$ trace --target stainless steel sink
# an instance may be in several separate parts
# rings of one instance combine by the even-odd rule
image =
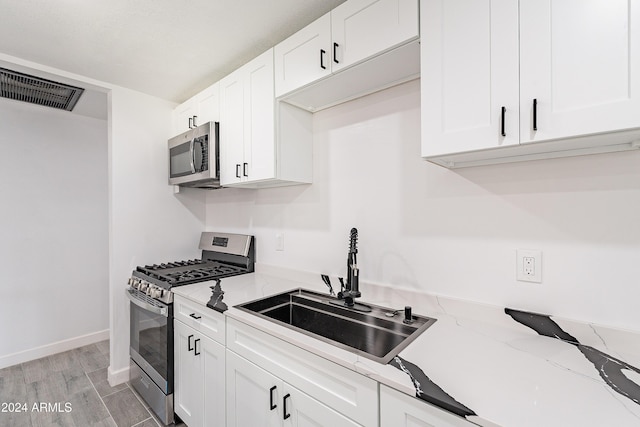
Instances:
[[[413,315],[411,324],[403,323],[404,316],[403,312],[368,304],[372,311],[364,313],[342,306],[342,301],[330,296],[299,288],[280,294],[260,299],[236,306],[237,308],[350,351],[381,363],[386,364],[419,335],[434,323],[437,319]]]

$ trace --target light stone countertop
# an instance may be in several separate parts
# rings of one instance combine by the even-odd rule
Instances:
[[[221,279],[224,299],[229,308],[224,314],[412,396],[420,397],[445,409],[451,409],[452,402],[469,421],[486,427],[593,426],[640,426],[640,347],[640,333],[620,330],[553,317],[520,312],[507,313],[505,308],[439,297],[415,291],[361,282],[362,302],[398,309],[411,304],[414,314],[432,317],[438,320],[399,354],[398,362],[412,374],[405,373],[397,362],[384,365],[233,307],[266,296],[300,288],[328,294],[328,289],[317,274],[257,264],[255,273]],[[173,288],[174,293],[205,307],[210,298],[213,281]],[[334,289],[338,290],[339,284],[333,279]],[[413,382],[410,376],[419,379],[419,384]]]

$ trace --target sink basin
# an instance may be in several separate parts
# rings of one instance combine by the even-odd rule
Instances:
[[[404,310],[391,316],[394,310],[369,304],[370,312],[361,312],[345,306],[343,301],[330,296],[299,288],[294,290],[242,304],[235,307],[247,312],[358,354],[381,363],[386,364],[411,342],[437,320],[415,315],[411,324],[404,324]]]

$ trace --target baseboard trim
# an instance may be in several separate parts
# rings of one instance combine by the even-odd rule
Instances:
[[[109,339],[109,329],[85,335],[53,343],[27,350],[3,356],[0,356],[0,369],[48,356],[105,340]]]
[[[127,382],[130,378],[130,367],[128,366],[119,370],[115,371],[109,365],[108,372],[108,382],[111,387]]]

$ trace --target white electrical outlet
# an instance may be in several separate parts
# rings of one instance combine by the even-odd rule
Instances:
[[[516,279],[519,281],[524,281],[538,283],[542,283],[542,252],[538,250],[528,250],[520,249],[516,251]]]
[[[284,251],[284,237],[282,233],[277,233],[276,236],[276,243],[275,247],[276,251]]]

